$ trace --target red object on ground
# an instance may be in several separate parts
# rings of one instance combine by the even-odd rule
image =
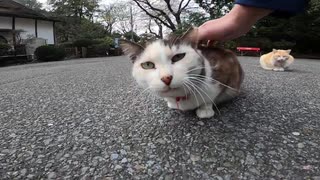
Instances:
[[[237,51],[240,52],[241,55],[244,55],[243,52],[255,52],[260,53],[261,52],[261,48],[255,47],[237,47]]]

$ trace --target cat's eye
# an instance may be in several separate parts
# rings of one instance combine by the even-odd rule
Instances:
[[[172,64],[173,63],[177,62],[181,60],[185,57],[186,53],[181,53],[174,55],[171,60],[172,60]]]
[[[148,61],[148,62],[141,63],[141,67],[144,69],[155,69],[155,64],[152,62]]]

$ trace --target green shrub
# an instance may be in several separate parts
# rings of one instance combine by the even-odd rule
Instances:
[[[60,43],[58,46],[62,48],[70,48],[75,47],[73,42],[62,42],[64,43]]]
[[[283,40],[279,41],[273,43],[273,48],[278,49],[291,49],[294,45],[295,47],[295,43]]]
[[[0,56],[5,55],[7,53],[10,48],[11,50],[11,46],[9,44],[5,43],[0,43]]]
[[[66,57],[66,53],[64,49],[62,48],[57,47],[53,46],[41,46],[36,49],[35,54],[39,62],[40,61],[45,61],[43,62],[51,61],[58,61],[62,60]]]
[[[90,46],[88,49],[87,53],[88,57],[102,57],[107,55],[107,50],[108,52],[109,46],[107,44],[103,43],[102,44],[98,44]]]
[[[96,43],[95,42],[94,40],[86,39],[78,39],[80,40],[76,40],[73,44],[74,46],[79,48],[84,47],[88,47]]]

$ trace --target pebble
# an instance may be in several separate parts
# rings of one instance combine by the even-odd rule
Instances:
[[[201,126],[204,126],[205,125],[203,121],[198,121],[197,124]]]
[[[84,123],[88,123],[92,121],[90,119],[86,119],[84,122]]]
[[[126,163],[128,162],[127,158],[123,158],[121,161],[121,163],[125,164]]]
[[[48,179],[56,179],[57,177],[56,173],[54,172],[50,172],[48,175]]]
[[[121,149],[120,152],[121,155],[127,155],[127,152],[123,149]]]
[[[111,154],[110,159],[113,160],[113,161],[118,159],[119,157],[119,155],[117,154]]]
[[[292,132],[293,135],[298,136],[301,134],[298,132]]]
[[[297,144],[298,148],[302,149],[303,147],[304,149],[304,144],[303,143],[299,143]]]
[[[150,160],[148,161],[147,162],[147,166],[151,167],[155,162],[155,161]]]
[[[114,170],[118,171],[116,170],[121,170],[122,168],[122,166],[118,165],[116,165],[114,169]]]
[[[200,157],[196,155],[191,155],[190,157],[191,161],[196,162],[200,160]]]
[[[27,172],[27,169],[22,169],[20,172],[21,176],[25,176]]]

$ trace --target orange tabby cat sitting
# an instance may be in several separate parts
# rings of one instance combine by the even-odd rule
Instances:
[[[291,50],[279,50],[273,49],[273,51],[267,54],[262,55],[260,58],[260,63],[262,68],[268,70],[280,71],[284,71],[286,69],[294,62],[294,60],[293,56],[290,55]]]

